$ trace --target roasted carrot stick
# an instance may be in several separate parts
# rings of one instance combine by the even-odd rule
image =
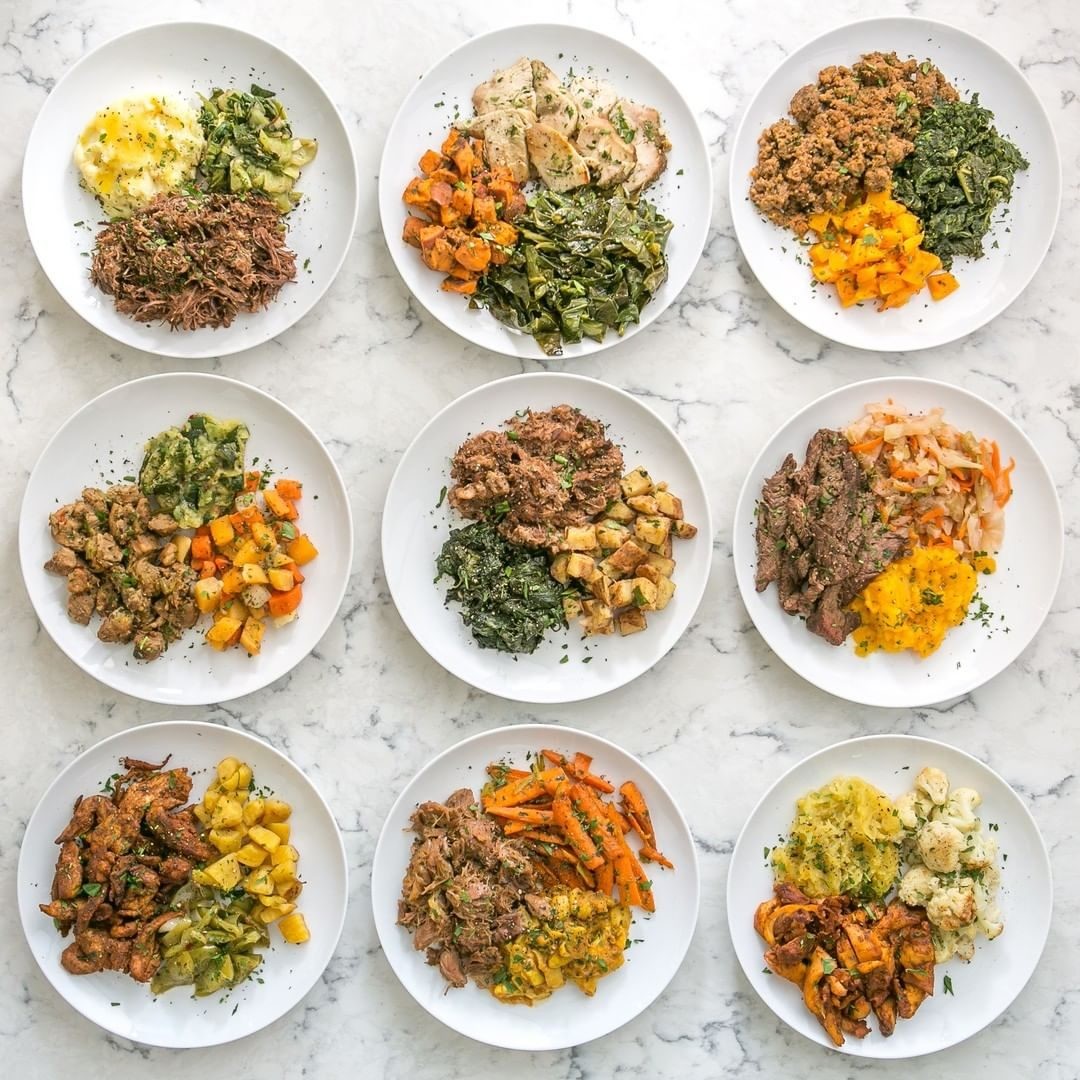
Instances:
[[[610,793],[614,792],[614,786],[606,780],[588,771],[588,767],[580,774],[575,770],[573,762],[568,762],[563,755],[554,750],[546,749],[541,751],[542,755],[554,764],[562,765],[570,775],[582,781],[595,789],[605,793]],[[587,758],[587,755],[577,755],[576,757]],[[590,764],[592,759],[587,759]]]
[[[604,859],[599,854],[595,844],[575,814],[568,791],[562,790],[555,795],[553,802],[553,811],[554,822],[563,830],[572,849],[588,869],[596,869],[603,865]]]
[[[490,815],[515,821],[533,824],[545,825],[553,821],[553,812],[549,810],[541,810],[523,807],[490,807],[485,811]]]
[[[636,784],[628,779],[619,789],[627,809],[639,822],[648,838],[649,845],[655,848],[656,844],[655,831],[647,805],[643,796]]]

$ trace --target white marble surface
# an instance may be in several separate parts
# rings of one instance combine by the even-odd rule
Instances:
[[[344,829],[352,877],[351,906],[341,947],[319,987],[275,1029],[214,1052],[154,1052],[108,1037],[71,1012],[41,977],[13,921],[0,960],[0,1056],[23,1077],[235,1075],[562,1078],[906,1075],[913,1066],[862,1063],[817,1049],[783,1028],[748,989],[729,947],[722,891],[732,843],[762,788],[799,758],[836,740],[871,732],[904,731],[948,739],[990,762],[1023,794],[1038,819],[1053,856],[1058,894],[1049,946],[1035,976],[1008,1014],[975,1039],[940,1055],[931,1067],[954,1076],[1073,1078],[1080,1062],[1080,830],[1080,730],[1076,725],[1080,623],[1080,384],[1076,314],[1080,237],[1080,16],[1072,0],[960,0],[951,11],[924,2],[880,0],[873,11],[938,15],[979,33],[1024,68],[1057,127],[1065,170],[1065,199],[1058,237],[1032,287],[990,327],[953,347],[906,357],[879,357],[831,346],[798,327],[764,296],[738,255],[727,212],[726,157],[735,122],[753,90],[782,56],[827,26],[870,12],[855,0],[822,5],[754,0],[551,2],[543,6],[344,2],[145,3],[3,0],[0,6],[0,73],[7,151],[0,160],[0,415],[2,535],[12,569],[0,582],[0,649],[4,670],[0,725],[0,878],[10,913],[19,843],[27,817],[54,773],[88,744],[131,725],[173,717],[205,718],[254,731],[286,751],[323,786]],[[278,342],[206,367],[289,395],[335,453],[351,489],[357,534],[353,577],[341,616],[315,653],[281,683],[227,707],[190,712],[115,698],[69,663],[37,626],[14,565],[15,514],[29,470],[54,428],[92,396],[124,380],[184,365],[118,348],[72,315],[41,275],[25,237],[19,202],[20,149],[50,86],[83,52],[120,31],[155,19],[210,16],[269,31],[316,71],[344,112],[358,152],[362,185],[360,226],[344,270],[320,307]],[[576,368],[639,393],[675,423],[704,468],[716,516],[715,565],[707,596],[689,634],[656,670],[609,698],[569,708],[523,708],[473,692],[428,661],[400,624],[383,584],[377,544],[381,501],[398,455],[429,415],[471,386],[520,369],[515,362],[478,353],[420,314],[391,267],[374,211],[380,145],[398,103],[420,73],[453,44],[501,23],[565,16],[622,34],[673,72],[700,117],[712,151],[717,190],[713,230],[704,258],[682,298],[645,334]],[[734,588],[728,536],[736,491],[756,449],[785,417],[817,394],[859,378],[900,371],[961,382],[1000,405],[1026,429],[1048,461],[1064,505],[1068,541],[1065,579],[1045,628],[1015,665],[982,690],[946,708],[894,713],[850,706],[815,691],[780,665],[752,629]],[[685,774],[683,804],[701,848],[703,883],[701,919],[690,956],[666,994],[631,1027],[572,1052],[511,1057],[456,1037],[426,1016],[399,987],[379,951],[368,906],[368,870],[379,827],[397,791],[429,756],[468,734],[524,719],[571,721],[625,744],[671,782]]]

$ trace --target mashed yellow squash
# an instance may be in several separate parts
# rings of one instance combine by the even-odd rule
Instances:
[[[176,191],[193,178],[204,147],[204,139],[196,112],[177,98],[158,95],[144,95],[117,100],[96,114],[76,142],[74,157],[85,187],[99,198],[111,217],[128,217],[159,194]]]
[[[948,631],[963,622],[977,585],[976,571],[951,547],[918,547],[909,555],[892,563],[857,596],[851,606],[863,622],[853,635],[856,652],[864,656],[878,650],[898,652],[910,649],[925,658],[939,647]]]
[[[839,777],[799,799],[796,805],[797,813],[786,842],[772,850],[771,857],[776,879],[796,886],[814,900],[843,893],[866,900],[881,899],[890,890],[898,875],[900,820],[891,800],[876,787],[857,777]]]

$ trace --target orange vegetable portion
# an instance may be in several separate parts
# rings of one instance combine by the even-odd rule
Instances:
[[[940,257],[921,248],[923,236],[918,218],[901,204],[891,198],[888,191],[866,193],[861,201],[843,211],[811,215],[810,227],[819,239],[808,249],[814,280],[824,284],[834,284],[844,308],[865,301],[876,301],[880,311],[902,306],[925,287],[936,301],[942,299],[959,287],[954,276],[941,271]]]

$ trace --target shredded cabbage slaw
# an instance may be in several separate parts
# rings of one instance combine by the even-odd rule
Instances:
[[[864,415],[844,430],[850,445],[864,467],[873,473],[872,485],[881,521],[894,530],[906,529],[912,545],[951,547],[980,571],[991,572],[996,567],[991,556],[1000,550],[1004,537],[1004,508],[1012,494],[1011,476],[1016,461],[1003,466],[998,442],[962,431],[945,421],[943,408],[934,408],[923,414],[909,413],[890,399],[866,405]]]

